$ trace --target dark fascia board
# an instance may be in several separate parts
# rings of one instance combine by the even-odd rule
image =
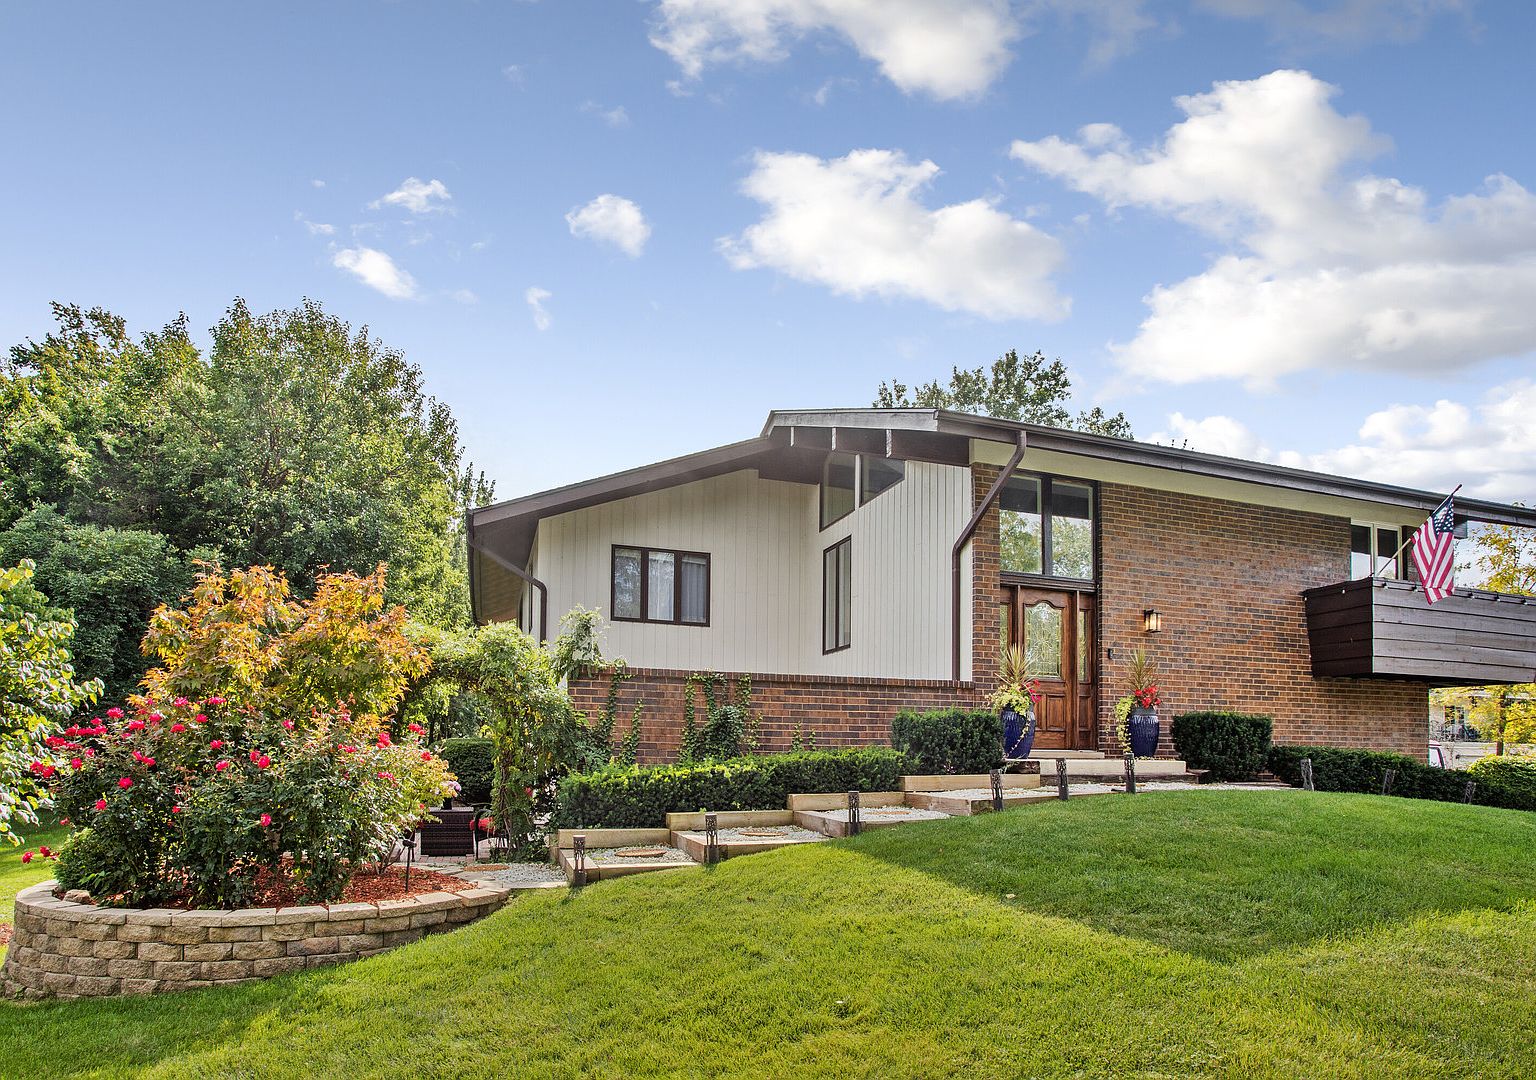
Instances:
[[[1013,444],[1019,431],[1026,431],[1030,448],[1204,476],[1429,511],[1442,502],[1444,494],[1342,477],[1188,450],[939,409],[832,409],[776,411],[770,414],[764,428],[765,437],[779,427],[881,427],[891,430],[918,430]],[[1457,517],[1492,524],[1536,528],[1536,509],[1457,496]]]
[[[515,518],[541,518],[730,471],[748,467],[753,459],[774,447],[767,438],[755,438],[510,500],[470,510],[471,527],[482,527]]]

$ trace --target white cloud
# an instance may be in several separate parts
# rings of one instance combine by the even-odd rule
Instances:
[[[548,330],[552,324],[552,316],[543,303],[552,297],[552,292],[536,286],[531,286],[525,291],[524,298],[530,309],[535,327],[540,331]]]
[[[633,259],[640,256],[651,233],[651,226],[647,223],[639,206],[629,199],[612,194],[603,194],[581,207],[573,209],[564,216],[572,235],[614,245]]]
[[[333,265],[350,273],[366,285],[392,299],[412,299],[416,294],[416,283],[410,274],[396,264],[387,253],[367,247],[337,250],[332,257]]]
[[[581,107],[582,112],[599,117],[611,127],[615,128],[629,126],[630,118],[625,107],[621,105],[610,108],[588,100]]]
[[[311,236],[329,236],[335,234],[335,227],[330,224],[310,221],[302,211],[295,211],[294,219],[304,225]]]
[[[998,77],[1011,59],[1009,46],[1022,32],[1007,0],[661,0],[650,41],[674,60],[688,78],[698,78],[706,67],[731,62],[775,62],[785,57],[790,42],[813,33],[830,33],[846,40],[904,92],[923,92],[941,99],[965,98],[981,93]]]
[[[399,206],[414,214],[423,214],[446,209],[442,204],[453,198],[442,182],[436,179],[426,182],[409,176],[398,188],[370,204],[371,208],[378,209],[384,206]]]
[[[466,305],[474,305],[479,303],[479,298],[477,294],[471,290],[466,288],[460,288],[450,293],[450,297],[458,303]]]
[[[1198,0],[1198,7],[1210,13],[1233,18],[1263,22],[1275,39],[1302,45],[1357,44],[1379,40],[1402,42],[1419,38],[1435,18],[1444,14],[1470,11],[1470,0],[1263,0]]]
[[[311,179],[311,185],[317,189],[322,189],[326,187],[326,181],[322,179]]]
[[[524,68],[520,65],[516,64],[510,64],[502,67],[502,75],[508,81],[519,87],[525,86],[526,76]]]
[[[1059,319],[1067,314],[1070,302],[1059,295],[1049,277],[1063,259],[1059,241],[981,199],[929,209],[920,198],[940,170],[932,161],[911,164],[900,151],[867,149],[829,160],[798,153],[760,153],[741,190],[767,208],[763,219],[736,236],[720,240],[720,248],[735,269],[772,268],[799,280],[825,285],[841,295],[915,298],[951,311],[964,311],[995,319],[1020,318]]]
[[[1499,500],[1529,500],[1536,489],[1536,427],[1528,420],[1536,411],[1536,381],[1521,378],[1490,390],[1481,402],[1473,405],[1442,399],[1431,405],[1395,404],[1369,415],[1359,427],[1355,442],[1317,453],[1272,450],[1239,420],[1219,415],[1196,419],[1176,413],[1169,417],[1169,430],[1153,434],[1148,441],[1188,445],[1191,449],[1434,491],[1449,491],[1461,483],[1467,496]]]
[[[1122,367],[1138,376],[1176,383],[1230,376],[1261,386],[1291,372],[1320,367],[1414,372],[1445,371],[1536,349],[1536,224],[1536,197],[1507,176],[1491,176],[1480,191],[1432,203],[1427,193],[1402,181],[1361,171],[1356,166],[1390,147],[1363,117],[1342,115],[1329,104],[1337,90],[1304,71],[1278,71],[1252,81],[1219,83],[1209,92],[1176,99],[1187,119],[1171,127],[1158,144],[1138,149],[1112,124],[1089,125],[1073,140],[1015,141],[1011,156],[1100,200],[1109,208],[1139,207],[1177,219],[1238,249],[1217,255],[1202,274],[1153,289],[1146,299],[1150,312],[1132,342],[1112,346]]]

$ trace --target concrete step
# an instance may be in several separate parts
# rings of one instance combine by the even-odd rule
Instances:
[[[1056,750],[1032,754],[1032,759],[1039,759],[1041,763],[1041,782],[1043,786],[1053,786],[1056,773],[1056,758],[1060,757],[1066,761],[1068,779],[1104,779],[1124,777],[1124,762],[1122,758],[1110,758],[1099,755],[1092,757],[1067,757]],[[1180,759],[1137,759],[1136,764],[1136,776],[1140,779],[1154,779],[1185,778],[1189,772],[1187,764]]]

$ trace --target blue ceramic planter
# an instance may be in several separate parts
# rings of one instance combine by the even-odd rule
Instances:
[[[1128,726],[1132,753],[1139,758],[1148,758],[1155,757],[1160,737],[1160,723],[1156,710],[1137,707],[1133,707],[1129,715]]]
[[[1000,711],[1003,724],[1003,740],[1004,754],[1007,759],[1014,760],[1027,758],[1031,753],[1035,735],[1036,719],[1033,708],[1023,715],[1012,709],[1005,709]]]

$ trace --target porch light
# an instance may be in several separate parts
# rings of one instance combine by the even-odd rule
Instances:
[[[1144,610],[1143,614],[1144,620],[1144,632],[1149,633],[1157,633],[1161,632],[1162,626],[1161,614],[1157,611],[1149,608]]]

